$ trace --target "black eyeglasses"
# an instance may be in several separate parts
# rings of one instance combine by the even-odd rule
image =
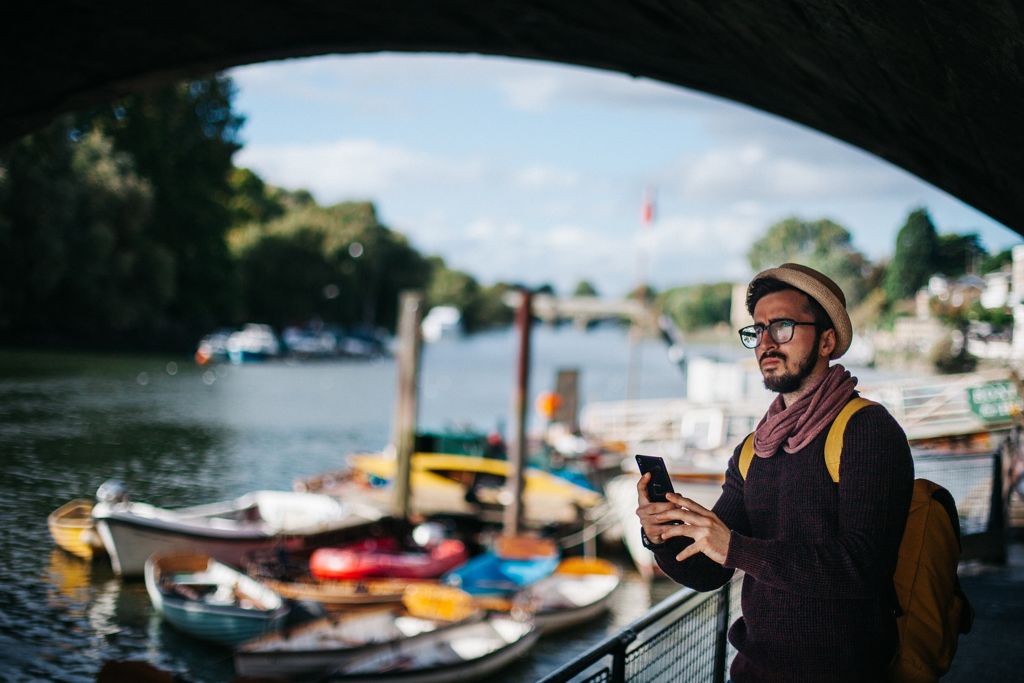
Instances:
[[[756,348],[761,341],[763,333],[767,329],[771,339],[776,343],[783,344],[792,340],[796,326],[803,325],[818,327],[816,322],[799,322],[788,319],[772,320],[768,325],[758,324],[745,327],[738,331],[743,346],[752,349]]]

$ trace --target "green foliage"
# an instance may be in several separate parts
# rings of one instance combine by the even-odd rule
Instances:
[[[748,260],[755,273],[788,262],[799,263],[823,272],[834,280],[845,293],[848,305],[852,306],[861,300],[867,291],[865,280],[869,267],[867,259],[853,247],[849,230],[828,219],[808,221],[795,217],[789,217],[770,226],[766,234],[753,243],[748,253]]]
[[[149,239],[153,199],[151,185],[137,173],[130,155],[114,151],[111,140],[96,130],[75,136],[69,121],[64,119],[35,134],[16,142],[0,160],[0,334],[6,340],[74,339],[78,344],[135,344],[166,326],[165,308],[175,295],[175,262],[168,248]]]
[[[426,295],[428,306],[450,305],[459,309],[462,314],[462,324],[465,331],[470,333],[491,327],[510,323],[514,317],[514,312],[503,303],[502,298],[508,289],[508,285],[500,284],[487,288],[481,287],[474,277],[465,272],[448,268],[441,257],[432,257],[430,261],[432,266],[432,270]]]
[[[986,255],[982,258],[980,268],[980,273],[983,274],[1000,270],[1005,266],[1012,263],[1012,247],[991,255]]]
[[[573,292],[573,296],[578,297],[598,297],[598,292],[592,283],[586,280],[581,280],[576,286]]]
[[[285,208],[285,214],[267,223],[249,223],[232,230],[229,241],[242,269],[246,303],[243,318],[266,320],[279,325],[284,321],[301,322],[313,315],[345,325],[383,326],[393,330],[396,323],[398,294],[404,289],[426,287],[431,269],[430,263],[412,247],[404,236],[378,223],[375,206],[369,202],[347,202],[323,208],[301,196],[276,194]],[[275,302],[272,310],[260,302],[265,298]],[[302,266],[290,265],[290,258],[296,258]]]
[[[926,209],[918,208],[909,214],[904,225],[898,233],[895,252],[887,273],[884,287],[890,301],[912,297],[918,289],[926,284],[930,276],[938,270],[939,254],[939,242],[935,228]]]
[[[936,271],[948,277],[957,277],[974,270],[974,265],[987,256],[987,252],[983,246],[977,233],[959,234],[953,233],[939,235],[937,239],[937,256],[935,264]]]
[[[661,293],[657,299],[659,306],[663,312],[669,315],[680,329],[688,331],[730,321],[732,287],[732,283],[718,283],[716,284],[703,284],[673,288]]]

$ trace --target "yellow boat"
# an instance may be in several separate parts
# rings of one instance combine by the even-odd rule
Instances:
[[[416,453],[412,458],[410,478],[413,511],[423,514],[457,513],[487,517],[495,512],[499,521],[503,489],[510,470],[508,461],[463,455]],[[524,520],[527,524],[572,523],[578,521],[579,512],[596,506],[604,500],[601,494],[539,469],[526,468],[524,478]],[[397,461],[386,456],[366,454],[351,456],[349,461],[353,470],[374,481],[383,483],[393,481]],[[390,495],[390,487],[370,490],[384,502]]]
[[[48,525],[51,535],[58,546],[64,550],[83,559],[90,560],[96,555],[106,553],[99,536],[95,533],[92,515],[93,502],[87,499],[74,499],[64,504],[48,516]]]

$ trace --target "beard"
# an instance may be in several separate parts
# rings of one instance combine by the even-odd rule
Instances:
[[[795,372],[787,372],[769,377],[765,376],[763,378],[765,388],[771,391],[784,394],[793,393],[800,389],[804,382],[813,372],[815,368],[817,342],[815,343],[804,358],[799,362]],[[773,357],[785,360],[781,354],[772,353],[761,358]]]

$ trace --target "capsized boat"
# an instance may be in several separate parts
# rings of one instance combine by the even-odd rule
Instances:
[[[191,553],[168,554],[155,554],[145,562],[145,585],[154,608],[173,626],[198,638],[230,646],[252,639],[278,628],[289,613],[289,607],[280,596],[267,587],[230,567],[203,554]]]
[[[507,461],[490,458],[451,454],[417,453],[412,456],[410,479],[412,510],[422,515],[462,515],[474,517],[486,522],[501,523],[503,514],[503,492],[511,467]],[[527,468],[524,473],[523,522],[529,526],[542,527],[554,524],[579,524],[581,512],[598,508],[604,497],[599,493],[537,468]],[[333,473],[294,482],[296,490],[324,492],[348,498],[354,494],[383,506],[390,504],[392,493],[390,483],[395,478],[396,460],[383,455],[364,454],[349,456],[350,471],[346,474]]]
[[[455,539],[444,539],[431,548],[411,549],[403,548],[394,537],[385,537],[365,540],[343,547],[319,548],[310,555],[309,566],[310,575],[318,579],[348,580],[375,577],[415,578],[421,579],[436,578],[467,561],[468,553],[464,543]]]
[[[484,619],[484,613],[474,606],[472,598],[464,592],[449,587],[413,585],[405,592],[402,605],[366,611],[357,611],[323,618],[242,644],[235,651],[234,660],[236,673],[241,676],[305,678],[326,674],[360,657],[382,649],[394,647],[396,642],[450,629],[454,626]]]
[[[359,537],[359,529],[380,518],[380,512],[373,508],[323,495],[269,490],[252,492],[231,500],[185,508],[167,509],[127,500],[122,486],[108,481],[97,493],[98,502],[92,510],[96,528],[109,554],[115,573],[126,576],[141,575],[146,561],[151,554],[185,550],[207,554],[223,562],[240,567],[244,554],[271,547],[295,548],[340,534],[349,540]]]
[[[47,519],[49,531],[55,542],[62,549],[85,560],[91,560],[94,556],[106,554],[102,541],[96,532],[92,516],[93,502],[87,499],[74,499],[61,506],[50,514]]]
[[[539,632],[531,620],[522,620],[508,615],[492,614],[485,619],[425,634],[420,637],[396,641],[392,647],[362,656],[340,667],[327,680],[350,683],[365,682],[439,683],[464,682],[484,678],[511,664],[527,653],[537,640]]]
[[[596,558],[573,557],[563,560],[552,574],[527,587],[515,601],[532,613],[537,627],[544,636],[588,621],[608,609],[611,596],[621,583],[622,571],[610,562]]]
[[[474,596],[500,598],[507,597],[551,574],[559,564],[559,553],[554,543],[548,540],[525,537],[503,537],[497,540],[495,548],[475,557],[442,577],[444,583],[460,588]]]

